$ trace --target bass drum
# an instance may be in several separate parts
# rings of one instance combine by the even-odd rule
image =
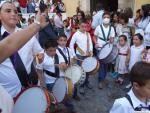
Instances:
[[[107,43],[107,45],[106,43],[98,53],[98,57],[101,62],[106,63],[104,64],[111,63],[112,62],[116,59],[119,52],[118,47],[117,49],[117,45]]]
[[[44,113],[42,112],[46,113],[49,113],[50,111],[51,102],[51,98],[48,91],[45,89],[38,87],[32,87],[27,89],[26,89],[19,94],[17,98],[14,106],[13,111],[12,113]]]
[[[58,103],[60,103],[64,101],[66,101],[66,100],[71,98],[73,94],[74,86],[71,80],[72,79],[70,79],[66,77],[61,77],[57,79],[56,80],[52,89],[52,92],[56,99]]]
[[[82,67],[84,71],[90,75],[96,75],[97,71],[98,71],[100,66],[99,62],[96,58],[92,57],[87,57],[89,58],[84,59],[82,63]]]
[[[83,84],[86,78],[86,74],[84,70],[79,66],[75,64],[69,67],[68,68],[65,72],[65,76],[71,79],[74,85],[76,84],[80,84],[79,85]]]

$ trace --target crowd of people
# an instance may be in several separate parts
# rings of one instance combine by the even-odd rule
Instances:
[[[49,13],[55,13],[56,11],[57,10],[58,10],[63,13],[64,12],[66,11],[65,6],[65,4],[61,1],[63,0],[45,0],[47,1],[43,0],[12,0],[15,4],[15,5],[17,8],[19,13],[25,14],[28,13],[33,13],[37,12],[39,7],[41,6],[39,5],[45,3],[47,5]],[[1,0],[4,1],[6,0]]]
[[[125,88],[131,89],[125,97],[115,100],[114,104],[109,113],[133,113],[133,111],[150,111],[150,63],[150,4],[141,5],[141,8],[136,11],[135,17],[131,8],[119,9],[115,12],[111,12],[105,9],[102,4],[98,4],[95,12],[91,15],[87,15],[78,7],[75,15],[64,20],[62,20],[62,12],[65,12],[64,5],[61,1],[57,1],[57,5],[49,0],[45,3],[41,0],[38,7],[34,6],[38,0],[29,0],[27,6],[21,8],[27,8],[28,13],[35,13],[35,15],[28,19],[28,23],[29,27],[24,28],[22,23],[25,21],[18,12],[19,11],[15,4],[11,2],[2,2],[0,6],[0,16],[1,26],[0,31],[1,35],[0,40],[3,41],[9,36],[13,36],[13,33],[25,32],[21,35],[26,35],[27,31],[23,31],[20,29],[27,29],[29,33],[27,36],[32,38],[20,49],[8,55],[6,59],[2,58],[0,66],[0,85],[5,89],[8,94],[9,98],[14,98],[16,101],[16,96],[25,88],[38,84],[40,86],[46,88],[50,92],[51,92],[57,78],[65,76],[65,72],[67,68],[74,64],[80,66],[82,65],[82,61],[89,57],[94,57],[98,60],[100,67],[97,74],[98,76],[98,88],[101,90],[105,89],[104,84],[108,72],[115,79],[114,82],[121,85],[124,83],[125,78],[129,78],[130,82]],[[98,54],[106,44],[116,45],[118,50],[118,54],[113,62],[109,63],[105,63],[98,59]],[[75,84],[72,98],[80,102],[80,97],[78,96],[78,92],[83,95],[87,92],[84,88],[93,89],[89,79],[90,74],[86,72],[86,78],[83,84],[79,86]],[[63,103],[67,109],[67,113],[77,113],[71,99],[69,99]],[[40,25],[40,21],[37,19],[38,13],[34,12],[38,9],[45,20],[45,24],[37,27],[40,28],[39,33],[36,29],[36,25]],[[57,13],[53,18],[49,18],[48,13],[52,11],[50,9]],[[0,113],[6,113],[0,106]],[[7,113],[11,113],[12,107],[9,107]],[[29,35],[33,28],[34,35]],[[21,9],[22,15],[26,9]],[[16,35],[22,37],[19,33]],[[28,29],[33,26],[35,26],[31,29]],[[106,52],[102,54],[107,54],[107,50]],[[62,110],[61,113],[66,112]]]

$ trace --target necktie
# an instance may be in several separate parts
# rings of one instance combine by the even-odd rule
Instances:
[[[142,111],[142,109],[146,110],[150,110],[150,104],[149,106],[145,106],[141,105],[140,106],[135,108],[135,111]]]

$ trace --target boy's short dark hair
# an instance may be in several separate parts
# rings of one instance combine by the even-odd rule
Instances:
[[[58,41],[61,37],[63,37],[67,39],[67,37],[64,33],[60,33],[58,37]]]
[[[86,19],[82,19],[79,21],[79,25],[81,25],[83,23],[87,24],[85,23],[87,23]]]
[[[139,84],[141,86],[145,86],[148,80],[149,82],[150,78],[150,64],[143,62],[137,62],[133,67],[130,73],[130,78],[132,85],[134,81],[135,82]]]
[[[56,39],[48,39],[50,40],[46,40],[44,44],[44,49],[47,49],[53,47],[51,48],[56,48],[58,46],[57,41]]]
[[[106,11],[105,11],[102,16],[103,18],[106,14],[107,15],[111,16],[110,12]]]
[[[119,18],[124,20],[126,24],[127,22],[128,24],[129,18],[126,14],[127,13],[121,13],[119,17]]]

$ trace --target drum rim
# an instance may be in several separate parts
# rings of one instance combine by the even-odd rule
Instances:
[[[58,78],[54,81],[56,82],[58,79],[63,78],[65,80],[66,84],[66,92],[62,101],[60,101],[60,103],[64,101],[66,98],[67,96],[68,98],[68,91],[69,91],[68,87],[69,89],[68,84],[68,80],[70,80],[72,84],[72,89],[71,87],[72,91],[74,89],[74,85],[71,79],[65,76],[62,76]],[[53,93],[53,89],[52,87],[52,92],[51,93],[55,96]],[[59,104],[59,101],[57,99],[56,97],[56,99]],[[69,81],[69,83],[70,83],[70,82]],[[55,84],[55,83],[54,82],[54,84]]]
[[[102,50],[106,45],[107,45],[111,43],[107,43],[105,44],[104,45],[98,53],[98,56],[99,60],[103,60],[107,58],[110,54],[108,54],[105,58],[101,59],[100,58],[99,56],[101,55],[99,55]],[[110,44],[112,45],[114,46],[114,44]],[[112,47],[111,51],[112,51],[113,47]],[[110,52],[110,53],[111,53],[112,52]]]
[[[42,88],[39,86],[33,86],[25,88],[18,93],[14,100],[14,107],[15,105],[15,104],[19,98],[23,93],[29,89],[34,88],[38,88],[42,89],[42,90],[44,93],[46,100],[47,104],[46,111],[44,112],[49,113],[50,109],[49,106],[50,108],[51,103],[51,99],[49,93],[46,89],[47,88]]]
[[[78,67],[81,71],[81,75],[79,80],[78,81],[74,83],[72,79],[71,80],[73,84],[78,84],[80,80],[82,77],[82,71],[83,71],[82,67],[78,66],[80,65],[74,64],[71,66],[69,66],[69,68],[73,66],[74,66]],[[66,77],[70,79],[68,76],[66,76],[67,69],[65,72],[65,76],[63,77]]]
[[[53,93],[54,86],[57,80],[61,78],[64,78],[64,80],[65,80],[65,77],[64,76],[61,76],[62,77],[56,78],[55,82],[54,83],[53,87],[51,92]],[[56,99],[58,103],[60,102],[57,100],[57,97]],[[67,91],[67,87],[66,87],[66,91]],[[65,98],[65,96],[66,94],[64,95],[64,98]],[[61,101],[62,102],[64,99]],[[65,81],[66,82],[66,81]],[[55,95],[54,95],[55,96]]]
[[[89,71],[85,73],[89,73],[93,71],[94,71],[98,64],[98,60],[94,57],[88,57],[86,58],[85,58],[82,63],[81,65],[83,70],[85,71],[83,68],[83,63],[85,60],[86,59],[87,59],[91,58],[96,60],[97,62],[96,63],[96,67],[90,71]]]

